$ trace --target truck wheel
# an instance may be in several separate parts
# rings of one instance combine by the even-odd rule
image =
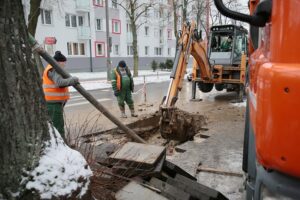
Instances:
[[[224,88],[224,84],[215,84],[215,89],[218,91],[222,91]]]
[[[208,93],[208,92],[212,91],[212,90],[214,86],[214,84],[212,83],[208,83],[198,82],[198,87],[200,91],[204,93]]]

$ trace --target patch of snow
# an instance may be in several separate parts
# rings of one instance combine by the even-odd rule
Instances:
[[[72,76],[75,76],[79,78],[79,80],[95,79],[99,78],[106,79],[107,76],[107,72],[81,72],[79,73],[71,73]],[[139,70],[139,76],[158,75],[163,75],[170,74],[170,72],[168,71],[157,71],[153,72],[153,70]]]
[[[89,80],[87,81],[80,81],[81,86],[88,90],[104,89],[111,88],[111,83],[109,83],[105,80]],[[163,75],[157,76],[153,75],[155,76],[146,76],[145,79],[146,84],[151,83],[157,83],[166,81],[170,81],[170,76],[168,75]],[[134,83],[135,85],[139,85],[144,84],[144,77],[142,76],[137,76],[139,77],[134,77]],[[71,92],[75,92],[77,90],[72,87],[69,87],[69,91]]]
[[[89,178],[92,176],[92,172],[83,156],[78,152],[68,147],[64,142],[60,135],[57,131],[53,126],[49,124],[50,140],[45,143],[45,148],[41,157],[38,165],[28,176],[33,178],[27,182],[26,187],[28,190],[33,189],[39,192],[42,199],[50,199],[54,196],[64,196],[70,194],[80,188],[80,192],[79,197],[85,194],[88,188],[90,182]],[[79,178],[82,181],[78,182]],[[26,182],[26,179],[22,180]]]
[[[231,103],[231,105],[238,107],[246,107],[246,101],[242,101],[244,102],[236,103]]]

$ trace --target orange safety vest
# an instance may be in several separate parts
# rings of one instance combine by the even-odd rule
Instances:
[[[51,71],[52,67],[51,65],[48,65],[44,71],[43,76],[43,89],[45,96],[45,100],[48,101],[53,101],[57,102],[58,101],[62,101],[62,102],[67,100],[70,98],[69,91],[68,87],[65,87],[61,88],[56,85],[50,78],[49,80],[48,73],[50,69]]]
[[[117,88],[120,92],[121,88],[121,79],[120,75],[116,69],[114,69],[116,76]]]

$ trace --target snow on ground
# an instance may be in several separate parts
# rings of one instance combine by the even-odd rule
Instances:
[[[231,105],[238,107],[246,107],[246,100],[242,101],[244,102],[236,103],[231,103]]]
[[[96,79],[100,78],[102,79],[106,79],[107,75],[107,72],[83,72],[79,73],[71,73],[72,76],[76,76],[77,77],[81,80]],[[158,71],[153,72],[153,70],[139,70],[138,74],[140,75],[138,76],[159,75],[166,75],[171,73],[168,71],[162,71],[156,70]]]
[[[30,174],[33,178],[26,184],[26,188],[29,190],[33,189],[39,192],[42,199],[50,199],[55,196],[64,196],[70,194],[75,191],[79,188],[81,188],[80,196],[84,195],[88,189],[89,181],[90,176],[92,176],[92,172],[89,167],[83,156],[78,152],[68,147],[64,142],[60,135],[54,127],[49,124],[49,129],[51,140],[46,142],[46,147],[41,158],[40,159],[39,164]],[[85,180],[78,182],[79,179]],[[23,181],[27,181],[25,178]]]
[[[108,82],[104,79],[100,80],[87,80],[88,77],[90,78],[88,79],[94,79],[91,77],[94,77],[94,73],[89,73],[90,75],[91,76],[87,76],[87,73],[78,73],[76,74],[72,74],[72,76],[76,76],[80,78],[78,79],[82,79],[79,77],[85,77],[85,80],[85,81],[80,81],[80,83],[86,90],[90,90],[103,89],[111,88],[111,83]],[[157,76],[157,74],[151,74],[150,71],[143,70],[138,72],[142,74],[147,74],[147,76],[145,76],[145,80],[146,84],[153,83],[157,83],[167,81],[171,80],[170,79],[170,72],[164,72],[164,75],[161,75]],[[137,76],[139,77],[134,77],[134,84],[137,85],[144,84],[144,76],[142,75]],[[74,92],[76,91],[73,87],[69,87],[70,92]],[[82,78],[83,80],[84,80],[84,78]],[[160,71],[159,74],[161,73]],[[105,76],[106,78],[106,73]]]

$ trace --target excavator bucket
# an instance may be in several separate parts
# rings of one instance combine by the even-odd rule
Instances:
[[[181,110],[175,107],[167,108],[160,107],[161,114],[160,123],[160,132],[163,138],[170,140],[174,140],[182,142],[184,142],[188,140],[192,140],[194,135],[198,132],[205,122],[205,118],[201,115],[191,114]]]

